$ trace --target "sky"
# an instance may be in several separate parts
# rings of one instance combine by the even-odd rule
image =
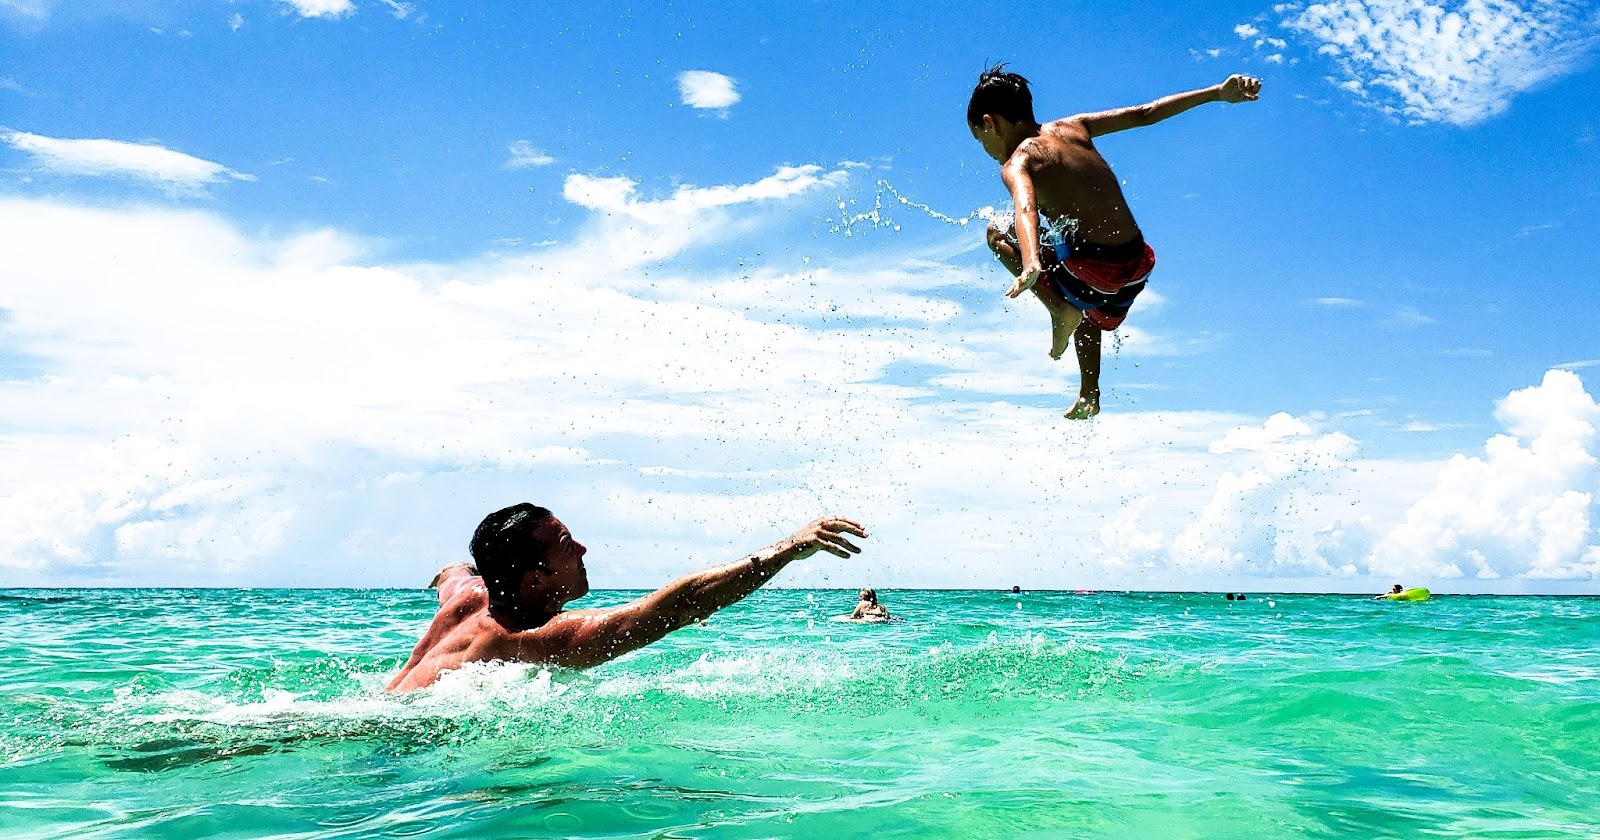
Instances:
[[[440,565],[465,559],[470,531],[487,512],[524,500],[550,507],[585,545],[595,587],[646,587],[774,542],[822,513],[855,517],[872,533],[856,559],[820,555],[786,569],[778,585],[1369,592],[1400,582],[1445,592],[1600,593],[1600,283],[1600,5],[1590,2],[1068,3],[1016,16],[994,5],[788,3],[784,14],[716,3],[482,5],[390,0],[0,0],[0,586],[421,586]],[[979,71],[1000,60],[1031,79],[1041,120],[1139,103],[1247,73],[1264,80],[1260,102],[1203,105],[1164,123],[1098,139],[1159,259],[1149,287],[1106,349],[1104,413],[1087,423],[1062,418],[1076,391],[1076,363],[1048,359],[1048,317],[1036,300],[1003,298],[1010,279],[983,247],[984,222],[1011,207],[995,166],[967,131],[964,107]]]

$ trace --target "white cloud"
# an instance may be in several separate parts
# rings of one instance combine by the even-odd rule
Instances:
[[[1342,307],[1354,307],[1366,305],[1363,301],[1342,297],[1320,297],[1313,300],[1315,304],[1323,306]]]
[[[399,0],[382,0],[383,3],[390,8],[392,16],[400,20],[404,20],[417,11],[417,7],[416,3],[402,2]]]
[[[325,17],[330,18],[339,18],[355,13],[355,7],[352,0],[278,0],[284,5],[288,6],[303,18]]]
[[[1415,121],[1470,126],[1504,112],[1516,96],[1570,71],[1595,41],[1596,22],[1569,4],[1537,1],[1520,4],[1511,0],[1467,0],[1448,4],[1423,0],[1340,0],[1287,10],[1281,26],[1317,44],[1319,54],[1333,57],[1343,72],[1339,85],[1353,93],[1382,93],[1362,100],[1389,115]]]
[[[1513,574],[1535,579],[1600,578],[1600,552],[1594,544],[1591,518],[1600,481],[1594,449],[1600,410],[1575,373],[1552,369],[1540,385],[1514,392],[1501,401],[1494,415],[1510,433],[1490,438],[1481,457],[1458,455],[1449,460],[1432,490],[1408,508],[1403,522],[1388,532],[1373,551],[1368,562],[1376,572],[1393,576],[1455,577],[1463,574],[1462,558],[1471,557],[1474,565],[1488,559],[1496,565],[1496,574]]]
[[[1258,28],[1245,22],[1234,27],[1233,32],[1242,39],[1249,39],[1257,36],[1261,32]]]
[[[555,162],[555,158],[541,150],[534,147],[527,140],[516,140],[508,146],[510,157],[505,165],[509,168],[528,168],[545,166]]]
[[[1382,321],[1383,325],[1392,328],[1402,329],[1428,325],[1434,323],[1435,319],[1411,306],[1403,306],[1394,310]]]
[[[245,20],[241,13],[236,13],[229,17],[229,26],[231,31],[237,33],[245,24]]]
[[[53,4],[52,0],[0,0],[0,11],[11,13],[26,21],[36,23],[42,22],[48,18]]]
[[[36,163],[47,170],[64,174],[99,176],[119,176],[154,182],[170,188],[196,188],[228,179],[254,181],[254,176],[234,171],[222,165],[160,146],[101,139],[59,139],[18,131],[0,132],[0,140],[13,147],[30,155]]]
[[[1264,59],[1265,62],[1271,64],[1282,64],[1284,60],[1282,54],[1269,54]]]
[[[1387,543],[1435,545],[1456,520],[1427,499],[1503,479],[1504,538],[1459,541],[1477,556],[1435,550],[1413,572],[1489,580],[1584,576],[1597,553],[1580,526],[1594,518],[1594,405],[1573,374],[1553,372],[1531,397],[1512,394],[1497,413],[1514,445],[1491,442],[1486,474],[1455,475],[1456,463],[1366,458],[1355,440],[1322,417],[1110,410],[1088,425],[1060,419],[1076,371],[1046,358],[1043,312],[975,289],[972,266],[872,249],[853,258],[789,255],[745,266],[673,259],[738,232],[764,241],[770,220],[822,204],[845,174],[803,165],[745,184],[679,188],[650,199],[633,179],[571,176],[566,195],[592,214],[577,236],[528,258],[487,256],[450,264],[384,264],[360,241],[328,229],[278,238],[245,233],[215,214],[134,207],[107,209],[39,199],[0,199],[0,325],[6,345],[36,361],[37,374],[0,382],[0,583],[417,584],[461,552],[467,532],[488,509],[526,498],[552,505],[588,542],[597,586],[639,585],[764,544],[825,509],[860,516],[875,534],[866,556],[846,568],[823,557],[784,573],[788,585],[843,584],[867,574],[883,585],[1178,586],[1218,574],[1358,580],[1367,573],[1401,574]],[[1186,340],[1150,332],[1107,363]],[[1139,312],[1152,332],[1162,324],[1156,309]]]
[[[691,70],[678,73],[677,81],[682,103],[697,109],[725,110],[740,100],[740,95],[736,89],[735,81],[730,77],[720,73],[698,70]]]

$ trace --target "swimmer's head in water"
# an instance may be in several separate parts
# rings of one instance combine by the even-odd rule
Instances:
[[[470,544],[470,552],[492,598],[508,599],[519,591],[523,577],[529,571],[544,571],[549,569],[545,560],[550,544],[536,533],[541,525],[554,518],[550,510],[528,503],[521,503],[490,513],[477,527]]]
[[[1005,71],[1005,63],[1000,63],[983,72],[972,93],[967,111],[967,122],[970,127],[982,126],[986,115],[1000,117],[1013,123],[1036,123],[1029,81],[1018,74]]]
[[[879,602],[875,590],[870,588],[864,588],[859,591],[859,600],[875,604]]]

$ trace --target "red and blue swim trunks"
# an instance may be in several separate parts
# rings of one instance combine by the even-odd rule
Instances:
[[[1145,287],[1146,280],[1155,266],[1155,254],[1141,236],[1122,244],[1073,243],[1051,230],[1041,244],[1041,257],[1044,273],[1071,305],[1083,311],[1086,319],[1103,330],[1115,330],[1124,320],[1134,300]]]

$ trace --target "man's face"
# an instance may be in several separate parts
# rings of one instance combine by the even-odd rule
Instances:
[[[978,141],[990,157],[1000,162],[1004,162],[1004,151],[1003,142],[1000,138],[995,116],[985,115],[981,124],[968,126],[973,138]]]
[[[535,529],[535,535],[549,546],[544,560],[548,571],[532,573],[536,584],[550,592],[563,604],[585,596],[590,591],[583,559],[587,548],[573,539],[567,528],[556,517],[552,517]]]

